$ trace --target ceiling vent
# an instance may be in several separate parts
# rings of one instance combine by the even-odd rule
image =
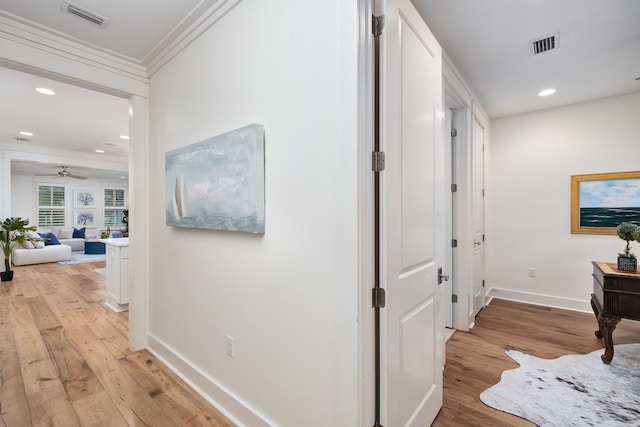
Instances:
[[[106,26],[109,21],[109,19],[98,14],[81,7],[71,2],[65,1],[62,6],[63,10],[100,26]]]
[[[532,53],[535,55],[554,50],[558,47],[558,33],[545,37],[530,42]]]
[[[21,137],[14,137],[15,140],[21,142],[28,142],[29,140],[29,139]]]

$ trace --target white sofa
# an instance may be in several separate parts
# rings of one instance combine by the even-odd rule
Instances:
[[[64,227],[56,226],[51,228],[50,232],[54,234],[57,238],[61,244],[67,245],[71,247],[73,251],[85,251],[85,244],[84,246],[86,240],[95,240],[97,237],[94,235],[88,235],[85,228],[85,238],[72,238],[74,227]],[[46,233],[46,232],[38,230],[39,233]]]
[[[13,249],[11,259],[12,263],[17,266],[51,262],[66,261],[71,259],[72,247],[66,244],[62,244],[58,245],[47,245],[42,248],[27,249],[18,245]]]
[[[56,226],[49,230],[38,230],[38,233],[44,235],[51,233],[56,236],[60,244],[50,244],[46,245],[41,241],[38,246],[25,242],[25,246],[17,245],[12,249],[12,263],[17,266],[70,260],[72,251],[85,251],[85,240],[95,240],[95,236],[86,234],[85,228],[85,237],[73,237],[74,227],[60,227]],[[33,238],[40,238],[33,232]]]

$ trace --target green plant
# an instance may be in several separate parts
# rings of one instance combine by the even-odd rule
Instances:
[[[616,228],[616,232],[619,238],[626,241],[626,246],[623,252],[617,254],[621,257],[630,258],[636,258],[636,255],[630,252],[631,249],[630,242],[636,240],[640,241],[640,228],[638,225],[631,223],[623,222]]]
[[[25,235],[25,232],[37,230],[35,226],[29,227],[29,219],[13,218],[6,218],[0,225],[0,246],[4,254],[5,272],[11,271],[10,260],[11,252],[15,244],[21,244],[27,240],[31,241],[34,240]]]

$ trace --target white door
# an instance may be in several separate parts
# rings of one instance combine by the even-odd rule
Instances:
[[[474,250],[473,261],[473,313],[472,318],[474,318],[483,307],[485,302],[484,281],[484,172],[484,130],[474,119],[473,126],[473,204]]]
[[[443,329],[438,290],[438,270],[444,255],[444,157],[442,144],[443,108],[441,48],[409,0],[386,0],[386,24],[381,40],[382,56],[381,60],[382,148],[386,153],[386,170],[381,174],[382,192],[382,275],[387,297],[383,316],[382,424],[389,427],[430,425],[442,405]]]

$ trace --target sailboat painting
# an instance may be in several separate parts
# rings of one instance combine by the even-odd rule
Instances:
[[[264,170],[264,127],[259,124],[253,124],[165,153],[166,221],[167,226],[212,229],[256,233],[265,233]]]

